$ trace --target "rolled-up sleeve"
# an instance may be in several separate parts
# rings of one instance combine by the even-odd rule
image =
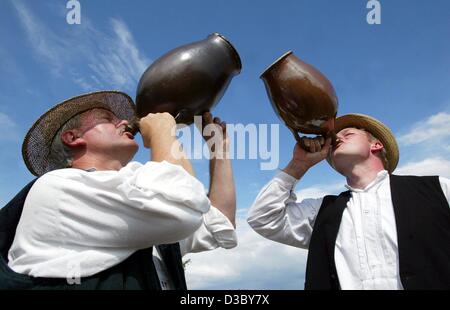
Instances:
[[[182,255],[190,253],[194,253],[211,250],[219,247],[229,249],[237,246],[237,238],[234,226],[226,216],[219,210],[213,206],[211,206],[210,210],[203,215],[203,220],[202,224],[193,235],[181,241],[180,244]]]
[[[203,184],[185,170],[180,166],[165,161],[161,162],[148,162],[137,170],[128,180],[128,184],[124,184],[124,193],[128,190],[127,197],[133,201],[139,201],[141,196],[145,197],[145,202],[144,206],[148,205],[147,198],[156,197],[164,201],[175,202],[186,208],[206,213],[210,207],[210,203],[205,190]]]
[[[148,162],[144,165],[130,165],[122,169],[117,176],[110,177],[107,172],[102,180],[102,172],[98,172],[97,177],[86,172],[80,180],[68,180],[57,179],[50,182],[66,182],[63,189],[64,195],[58,199],[66,201],[61,205],[59,221],[59,227],[64,239],[73,244],[79,243],[96,247],[109,247],[146,248],[154,245],[177,242],[186,238],[191,235],[203,224],[203,214],[207,213],[210,207],[210,202],[203,186],[198,180],[189,174],[180,166],[165,162]]]
[[[250,226],[259,234],[271,240],[285,244],[301,248],[308,248],[312,232],[315,219],[323,199],[303,199],[301,202],[297,202],[297,198],[294,192],[294,188],[298,180],[283,171],[279,171],[271,181],[261,190],[251,208],[247,220]]]

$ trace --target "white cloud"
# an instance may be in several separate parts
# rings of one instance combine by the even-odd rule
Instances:
[[[17,11],[19,19],[27,34],[30,42],[33,48],[39,56],[43,58],[46,62],[51,64],[51,68],[55,74],[59,74],[62,68],[62,66],[67,56],[64,52],[65,49],[64,42],[59,39],[54,32],[49,29],[35,17],[31,11],[24,5],[22,1],[16,1],[11,2]]]
[[[306,262],[306,251],[271,241],[262,237],[252,230],[245,220],[239,219],[237,225],[237,231],[239,244],[236,248],[228,250],[218,249],[208,252],[186,255],[183,260],[190,259],[191,261],[186,268],[186,276],[189,289],[304,289],[304,277]]]
[[[238,209],[236,212],[237,215],[243,217],[245,217],[248,213],[250,208],[240,208],[242,209]]]
[[[0,135],[0,141],[15,141],[19,139],[19,135],[17,131],[17,124],[7,115],[3,113],[0,113],[0,127],[3,128],[7,128],[4,132],[4,134]]]
[[[127,26],[123,21],[115,19],[111,19],[114,31],[117,36],[119,40],[118,44],[119,50],[118,50],[121,55],[121,59],[124,60],[126,65],[135,77],[141,75],[150,62],[147,59],[143,58],[140,52],[137,47],[133,37]]]
[[[2,73],[3,76],[7,76],[9,80],[9,81],[20,82],[18,81],[23,81],[24,77],[23,73],[22,73],[18,64],[15,58],[11,56],[11,51],[4,48],[6,47],[0,47],[0,66]]]
[[[248,213],[248,209],[239,209],[237,213],[239,219],[237,224],[238,246],[231,250],[218,249],[207,252],[187,255],[184,259],[192,259],[186,269],[186,275],[189,288],[194,289],[304,289],[304,276],[306,268],[307,251],[275,242],[267,239],[254,232],[244,219]],[[344,181],[323,185],[319,185],[303,189],[297,193],[298,199],[323,197],[324,195],[338,193],[343,190]]]
[[[344,180],[337,182],[328,184],[318,185],[302,189],[296,193],[298,200],[302,200],[306,198],[320,198],[326,195],[334,194],[338,194],[344,190],[346,190],[344,186],[346,184]]]
[[[447,159],[450,152],[450,113],[443,111],[416,123],[412,127],[409,133],[402,136],[398,139],[400,143],[401,150],[400,151],[401,158],[408,158],[408,162],[403,164],[395,170],[395,174],[408,175],[437,175],[450,177],[450,161]]]
[[[6,114],[0,113],[0,126],[3,128],[7,128],[16,127],[16,123],[8,116]]]
[[[95,87],[84,79],[85,78],[78,77],[74,77],[73,79],[73,83],[74,82],[78,85],[84,90],[86,91],[94,89]]]
[[[450,161],[446,159],[437,157],[435,158],[431,158],[425,159],[421,161],[413,162],[408,163],[396,169],[395,174],[404,175],[437,175],[445,177],[450,178]]]
[[[425,142],[431,142],[441,141],[446,138],[450,137],[450,113],[442,112],[432,116],[425,120],[417,123],[413,126],[410,132],[404,135],[400,136],[398,140],[401,144],[408,145],[413,145]]]
[[[93,83],[99,82],[105,85],[111,84],[114,87],[124,87],[130,90],[134,91],[137,85],[138,80],[150,62],[137,48],[132,35],[128,28],[124,22],[116,19],[111,19],[110,22],[115,36],[108,36],[97,31],[91,26],[86,26],[88,37],[84,38],[86,46],[82,52],[85,56],[88,62],[88,66],[92,71],[94,78],[91,79]]]
[[[129,29],[123,21],[116,19],[110,19],[111,33],[105,33],[96,29],[84,14],[81,25],[72,26],[69,31],[57,31],[51,29],[28,9],[21,1],[17,0],[12,2],[18,12],[19,18],[28,36],[31,45],[39,58],[44,61],[56,77],[67,76],[84,91],[90,91],[102,88],[120,89],[130,92],[135,90],[139,78],[151,61],[146,58],[139,50]]]

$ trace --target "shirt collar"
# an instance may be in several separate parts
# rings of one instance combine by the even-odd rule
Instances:
[[[383,170],[378,172],[376,177],[371,183],[366,186],[366,188],[362,189],[353,188],[347,184],[344,186],[351,191],[356,192],[368,192],[368,191],[376,186],[381,184],[388,176],[389,175],[387,170]]]

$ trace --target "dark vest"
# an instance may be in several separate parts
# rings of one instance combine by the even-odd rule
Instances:
[[[156,290],[161,290],[160,282],[157,275],[152,256],[153,247],[137,251],[124,261],[119,264],[92,276],[81,278],[81,284],[68,284],[67,279],[38,278],[16,273],[7,266],[7,255],[14,239],[15,233],[23,208],[26,197],[35,180],[31,182],[8,203],[4,208],[0,209],[0,289],[56,289],[65,290],[80,289],[135,290],[141,289]],[[163,245],[157,246],[160,250],[161,256],[167,267],[170,276],[175,286],[175,289],[182,290],[187,290],[179,243],[174,244]]]
[[[437,177],[398,176],[390,175],[391,193],[395,216],[398,239],[399,267],[401,281],[404,289],[450,289],[450,208]],[[350,191],[342,193],[338,196],[325,196],[315,222],[314,228],[309,247],[305,284],[305,289],[340,289],[334,258],[335,243],[344,211],[350,198]]]

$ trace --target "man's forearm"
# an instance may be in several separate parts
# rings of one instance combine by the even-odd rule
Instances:
[[[187,158],[178,140],[174,137],[160,137],[151,140],[151,160],[159,162],[165,161],[182,166],[187,172],[193,176],[196,176],[192,166],[190,162]]]
[[[283,170],[285,172],[298,180],[302,177],[303,177],[305,173],[309,170],[309,166],[308,168],[307,165],[291,160],[289,163]]]
[[[231,222],[235,227],[236,201],[236,194],[231,162],[229,159],[211,159],[210,164],[210,186],[209,197],[212,205],[221,211]]]

